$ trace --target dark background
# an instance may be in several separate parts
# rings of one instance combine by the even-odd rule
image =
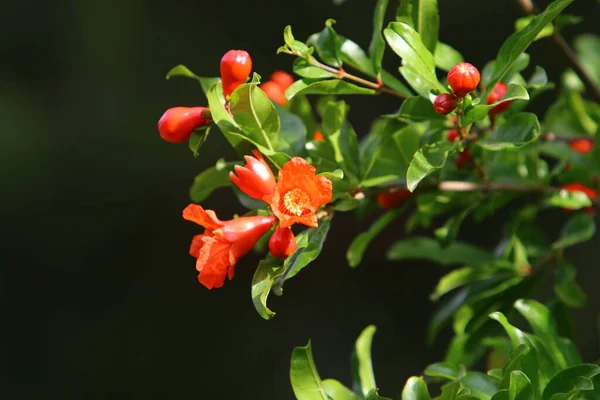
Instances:
[[[197,283],[193,259],[187,253],[190,239],[200,228],[181,219],[193,177],[221,157],[234,157],[219,135],[212,135],[200,158],[195,160],[185,145],[172,145],[159,139],[155,123],[166,108],[178,105],[205,105],[199,86],[187,79],[163,80],[170,67],[182,63],[203,76],[217,76],[220,57],[231,48],[247,49],[253,56],[254,70],[265,76],[275,69],[291,69],[291,57],[275,54],[285,25],[291,24],[298,39],[322,29],[325,18],[336,18],[336,30],[367,48],[371,32],[371,10],[375,1],[352,0],[336,8],[328,0],[280,1],[187,1],[97,0],[28,2],[3,0],[0,15],[0,173],[2,177],[1,215],[3,338],[0,390],[8,399],[293,399],[288,373],[291,349],[312,339],[320,375],[350,384],[350,354],[355,338],[368,323],[378,326],[372,353],[381,394],[397,398],[406,378],[442,358],[448,333],[432,349],[424,344],[425,328],[433,307],[427,297],[444,268],[420,262],[387,263],[384,259],[385,248],[402,233],[402,224],[395,225],[369,250],[366,262],[356,270],[349,270],[343,256],[352,237],[368,227],[368,221],[356,221],[352,215],[338,215],[321,258],[287,284],[285,296],[270,298],[270,306],[279,313],[272,321],[264,321],[255,313],[250,298],[250,281],[259,256],[249,256],[238,265],[236,278],[218,290],[209,291]],[[469,61],[480,67],[495,55],[504,38],[513,31],[513,20],[520,15],[513,1],[441,0],[442,40],[460,49]],[[599,356],[595,323],[600,300],[596,294],[586,309],[575,312],[579,344],[586,360],[593,361]],[[395,98],[353,98],[351,119],[361,136],[376,115],[393,111],[399,106]],[[579,267],[580,281],[588,291],[596,290],[599,277],[594,241],[568,254]],[[542,64],[555,82],[565,63],[550,42],[542,41],[532,47],[533,64]],[[569,37],[586,30],[598,32],[599,4],[593,0],[578,0],[568,11],[586,16],[586,23],[567,31]],[[495,222],[468,226],[463,236],[490,245],[499,237],[500,217]],[[242,210],[228,190],[218,192],[204,204],[225,218]],[[549,234],[555,232],[563,215],[555,214],[546,221]],[[389,50],[384,63],[395,72],[398,60]],[[540,112],[553,96],[549,94],[535,104]]]

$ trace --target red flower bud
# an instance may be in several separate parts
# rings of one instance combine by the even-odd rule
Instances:
[[[278,85],[285,91],[290,86],[294,83],[294,79],[291,75],[284,71],[275,71],[271,76],[270,80]]]
[[[454,129],[450,129],[452,130],[448,130],[447,135],[447,141],[451,142],[455,141],[455,139],[459,137],[459,135],[458,130]]]
[[[378,194],[377,199],[380,207],[387,210],[395,208],[406,202],[412,195],[411,191],[404,189],[392,192],[382,193]]]
[[[573,140],[569,142],[569,147],[573,150],[580,153],[585,154],[586,154],[592,151],[594,144],[591,140],[585,139],[576,139],[578,140]]]
[[[222,57],[220,65],[220,71],[222,82],[223,92],[226,97],[230,96],[233,91],[241,84],[245,82],[249,76],[252,69],[252,61],[249,54],[243,50],[230,50]]]
[[[507,90],[507,86],[503,83],[499,82],[494,87],[490,93],[487,98],[487,104],[489,105],[497,102],[501,100],[504,96]],[[505,101],[492,108],[488,113],[493,116],[500,113],[505,111],[509,108],[511,101]]]
[[[477,68],[471,64],[462,62],[454,66],[448,73],[447,77],[448,83],[457,97],[463,97],[477,88],[480,81],[480,74]]]
[[[452,112],[456,108],[457,104],[457,100],[455,96],[451,94],[446,93],[442,93],[435,98],[433,105],[434,110],[439,114],[446,115]]]
[[[194,130],[211,122],[211,117],[210,110],[205,107],[175,107],[167,110],[158,121],[158,128],[161,138],[169,142],[176,143],[180,143],[186,141],[190,136]]]
[[[267,96],[270,99],[276,103],[281,105],[285,105],[287,101],[285,94],[285,90],[280,86],[276,83],[272,81],[268,81],[260,85],[260,87]]]
[[[290,228],[283,228],[278,226],[269,241],[269,249],[272,255],[277,258],[284,259],[291,255],[295,251],[297,247],[296,239],[293,233]]]
[[[323,142],[325,139],[321,131],[315,131],[313,135],[313,140],[317,142]]]
[[[265,195],[270,195],[273,193],[276,183],[274,175],[259,151],[254,150],[253,153],[255,157],[249,156],[245,156],[246,166],[234,166],[235,173],[230,171],[230,179],[235,184],[247,195],[258,200],[262,200]]]
[[[470,152],[468,148],[464,149],[464,151],[460,152],[457,157],[455,161],[455,164],[458,169],[462,168],[466,165],[465,164],[471,161],[471,157]]]

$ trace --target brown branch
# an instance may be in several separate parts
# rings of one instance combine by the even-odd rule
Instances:
[[[560,33],[555,26],[554,32],[551,37],[556,46],[560,48],[569,64],[579,76],[584,83],[587,89],[589,89],[593,98],[598,102],[600,102],[600,85],[597,84],[591,76],[585,69],[578,56],[565,39]],[[518,5],[526,15],[534,15],[539,13],[539,9],[534,5],[533,0],[517,0]]]

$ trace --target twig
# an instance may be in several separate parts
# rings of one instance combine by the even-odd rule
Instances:
[[[441,191],[466,192],[471,191],[482,191],[486,192],[497,191],[513,191],[520,192],[543,193],[548,193],[560,190],[556,188],[539,185],[529,185],[506,183],[502,183],[486,182],[480,183],[461,181],[442,181],[437,185],[437,189]]]
[[[579,76],[590,91],[593,98],[598,102],[600,102],[600,87],[593,79],[583,66],[578,56],[568,43],[555,27],[555,29],[551,37],[554,43],[561,49],[570,65]],[[539,13],[539,9],[535,5],[532,0],[517,0],[517,3],[526,15],[533,15]]]
[[[594,138],[588,135],[566,135],[556,134],[549,132],[541,135],[541,139],[550,142],[558,141],[565,142],[570,142],[578,140],[587,140],[593,143],[595,142]]]

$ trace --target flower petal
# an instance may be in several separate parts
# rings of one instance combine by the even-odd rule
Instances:
[[[229,255],[231,247],[230,243],[222,239],[212,236],[204,235],[202,239],[204,243],[200,250],[199,256],[196,264],[196,268],[199,272],[198,281],[209,289],[216,288],[223,286],[225,278],[231,265]]]
[[[189,204],[183,211],[183,218],[190,221],[194,222],[202,226],[211,231],[219,228],[223,226],[223,222],[218,219],[214,211],[210,210],[204,210],[201,206],[194,204]]]

